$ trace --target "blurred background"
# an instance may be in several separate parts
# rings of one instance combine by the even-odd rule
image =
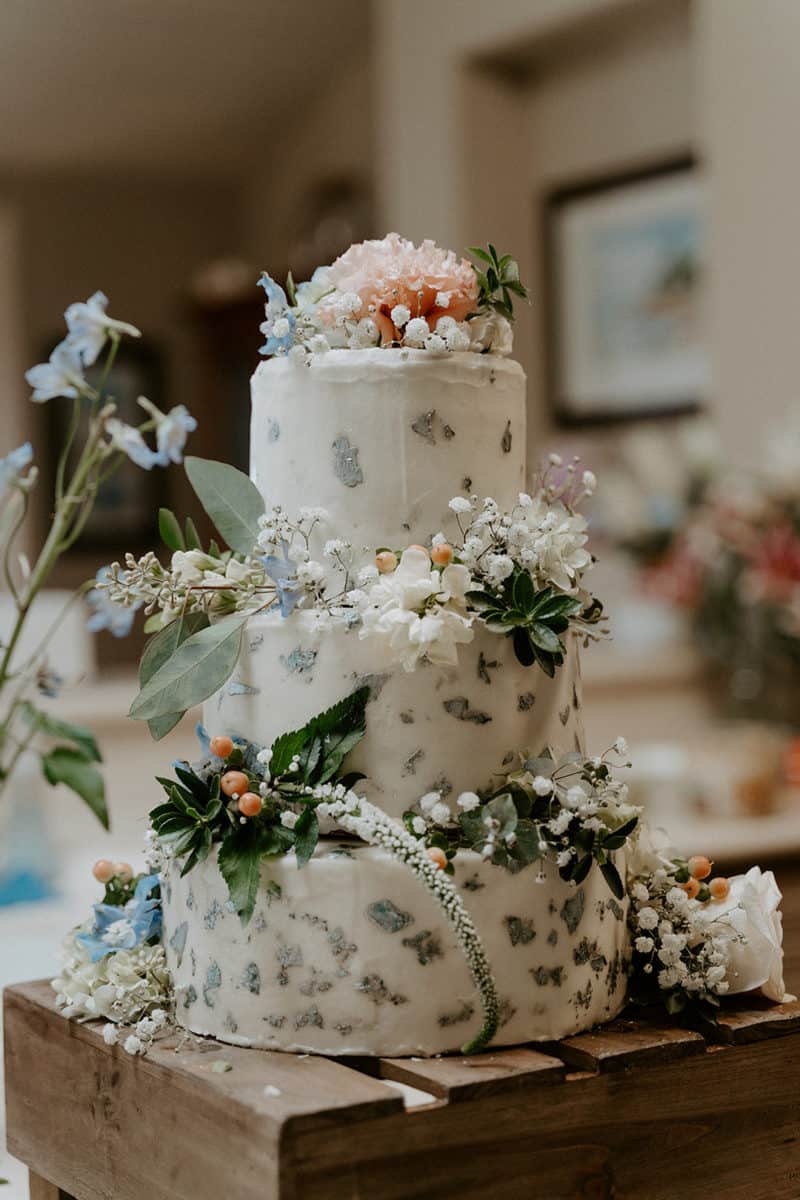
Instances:
[[[277,0],[3,0],[0,23],[0,455],[31,439],[43,477],[22,549],[33,555],[48,529],[48,493],[65,423],[58,402],[34,406],[22,375],[60,340],[64,307],[103,288],[113,314],[141,327],[143,346],[120,357],[116,389],[170,406],[184,403],[199,420],[191,451],[247,466],[249,375],[256,364],[262,306],[255,284],[260,269],[302,280],[353,242],[391,230],[456,248],[491,242],[517,256],[534,303],[519,310],[514,351],[528,374],[529,460],[576,453],[599,477],[592,546],[600,558],[592,586],[611,614],[613,640],[586,653],[584,663],[588,744],[602,748],[623,732],[632,746],[634,788],[685,851],[714,851],[726,864],[800,854],[800,541],[800,404],[797,380],[800,165],[794,135],[800,108],[800,5],[794,0],[485,0],[332,0],[303,6]],[[2,815],[0,852],[0,981],[46,973],[66,922],[85,914],[93,858],[136,856],[153,796],[150,780],[169,758],[193,754],[192,722],[187,719],[165,745],[153,745],[142,725],[127,720],[140,641],[89,635],[77,609],[63,627],[51,654],[66,685],[52,709],[96,730],[106,764],[113,833],[105,836],[77,800],[26,781],[32,803]],[[157,505],[193,512],[183,471],[122,473],[59,568],[42,611],[125,549],[141,552],[157,543]]]

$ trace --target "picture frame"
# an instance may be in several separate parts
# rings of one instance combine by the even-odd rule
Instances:
[[[553,417],[558,425],[587,425],[681,414],[700,409],[708,393],[710,373],[708,351],[703,328],[703,299],[707,242],[704,186],[696,161],[689,155],[581,181],[556,189],[545,198],[543,218],[545,267],[547,388]]]

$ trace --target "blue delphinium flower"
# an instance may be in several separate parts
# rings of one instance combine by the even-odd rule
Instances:
[[[161,900],[150,896],[159,883],[159,875],[148,875],[138,882],[132,898],[123,907],[103,903],[93,906],[94,924],[91,931],[78,933],[75,939],[88,950],[92,962],[96,962],[109,954],[143,945],[159,934],[161,927]]]
[[[293,346],[296,321],[294,313],[290,310],[285,292],[265,271],[259,280],[259,284],[265,291],[267,298],[265,309],[266,319],[260,326],[260,330],[267,340],[258,352],[265,356],[285,353]]]
[[[74,399],[89,390],[89,386],[83,375],[83,366],[80,349],[67,338],[54,348],[47,363],[37,364],[25,373],[25,379],[34,390],[31,399],[37,402],[42,402],[61,396]]]
[[[20,477],[22,473],[32,462],[33,456],[32,444],[28,442],[13,450],[0,460],[0,501],[4,497],[7,491]]]
[[[106,420],[105,428],[111,439],[111,444],[114,448],[123,452],[136,465],[146,470],[150,470],[153,466],[162,465],[158,454],[147,445],[139,429],[126,423],[115,417],[111,417]]]
[[[88,631],[96,633],[106,629],[118,638],[128,636],[132,629],[136,613],[144,601],[138,601],[130,605],[123,605],[111,599],[105,589],[94,588],[87,595],[87,601],[94,610],[87,623]],[[106,566],[99,569],[95,579],[100,582],[106,579],[110,569]],[[125,582],[125,573],[121,572],[118,577],[121,582]]]
[[[281,614],[284,618],[289,616],[297,605],[305,590],[296,577],[296,565],[289,556],[287,543],[282,540],[281,545],[283,556],[271,555],[266,556],[262,559],[267,574],[275,583]]]
[[[133,337],[141,337],[140,331],[132,325],[109,317],[106,312],[108,299],[102,291],[97,291],[85,302],[77,302],[70,305],[64,314],[69,332],[69,342],[78,351],[85,366],[93,364],[106,341],[110,332],[120,335],[124,334]]]

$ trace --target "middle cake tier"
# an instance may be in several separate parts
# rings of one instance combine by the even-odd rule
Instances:
[[[387,665],[370,642],[359,640],[358,629],[338,625],[322,631],[313,628],[313,614],[298,613],[285,620],[273,612],[253,618],[247,628],[237,669],[227,684],[204,704],[204,722],[210,733],[236,736],[269,747],[281,733],[296,729],[361,686],[370,687],[366,734],[348,757],[347,766],[368,776],[370,797],[389,814],[398,817],[426,792],[438,791],[446,798],[485,787],[518,766],[520,749],[537,755],[546,745],[558,752],[584,750],[577,638],[569,637],[566,660],[551,680],[537,667],[524,667],[516,660],[511,641],[476,625],[474,641],[460,648],[458,666],[449,668],[423,664],[414,672]]]

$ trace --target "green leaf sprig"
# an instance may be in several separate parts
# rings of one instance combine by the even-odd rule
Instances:
[[[426,845],[442,848],[447,858],[446,873],[453,873],[452,860],[459,849],[471,849],[490,859],[493,864],[515,871],[546,858],[554,859],[569,850],[569,860],[558,868],[562,879],[578,884],[585,880],[594,862],[598,865],[613,895],[620,900],[624,895],[623,882],[612,855],[623,848],[638,826],[638,814],[619,820],[615,803],[608,805],[605,800],[612,779],[606,759],[589,759],[574,751],[557,760],[548,753],[539,758],[526,760],[521,771],[509,776],[500,787],[481,793],[481,805],[458,814],[457,824],[442,828],[431,828],[423,835]],[[567,785],[580,787],[588,800],[595,800],[601,828],[585,825],[577,812],[564,808],[560,796]],[[409,832],[416,833],[414,825],[420,814],[410,810],[404,814],[404,823]],[[537,777],[552,781],[551,790],[543,795],[532,783]],[[551,824],[562,812],[570,812],[569,819],[557,834]]]
[[[342,772],[345,757],[359,743],[366,729],[365,711],[371,690],[361,687],[299,729],[279,736],[272,745],[268,768],[259,761],[259,746],[239,742],[222,762],[214,758],[194,769],[185,763],[176,767],[177,781],[159,777],[168,799],[151,811],[150,818],[155,833],[175,857],[184,859],[180,872],[183,876],[208,857],[214,843],[220,843],[218,863],[231,899],[244,925],[250,920],[254,908],[264,860],[294,850],[298,867],[304,866],[313,855],[320,832],[316,808],[323,798],[318,789],[327,784],[347,790],[362,777],[355,772]],[[254,817],[242,818],[236,803],[222,792],[222,781],[227,771],[238,770],[247,778],[247,789],[261,795],[262,784],[267,784],[261,810]],[[294,826],[288,829],[281,821],[282,813],[302,806]]]
[[[517,660],[526,667],[537,663],[550,678],[554,676],[556,668],[563,663],[566,650],[560,636],[568,630],[571,619],[581,612],[583,602],[578,598],[564,594],[551,587],[536,591],[530,572],[523,566],[516,564],[513,573],[496,589],[485,588],[468,592],[465,598],[491,631],[511,636]]]
[[[474,267],[479,289],[478,310],[494,310],[510,321],[514,321],[513,296],[528,302],[530,291],[521,283],[518,264],[512,256],[507,254],[499,256],[494,246],[489,243],[488,251],[478,247],[469,247],[469,253],[481,263],[484,267]]]

